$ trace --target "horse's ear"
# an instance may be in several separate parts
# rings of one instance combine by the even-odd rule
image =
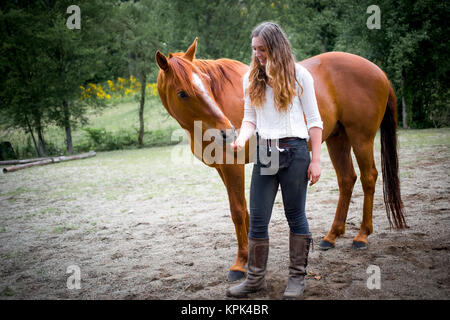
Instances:
[[[156,53],[156,54],[155,58],[158,65],[163,71],[167,71],[169,68],[169,64],[167,58],[158,50]]]
[[[196,37],[194,41],[191,45],[187,50],[184,55],[185,58],[191,61],[195,58],[195,55],[197,47],[197,43],[198,37]]]
[[[168,59],[170,59],[174,56],[173,53],[169,52]]]

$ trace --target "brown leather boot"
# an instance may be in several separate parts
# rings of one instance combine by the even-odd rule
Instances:
[[[306,287],[306,282],[305,278],[306,274],[306,269],[308,262],[308,257],[310,246],[312,239],[311,234],[303,235],[295,234],[290,232],[289,243],[290,260],[289,273],[289,277],[287,286],[283,296],[284,299],[297,299],[301,297]]]
[[[262,290],[266,289],[265,275],[269,250],[269,239],[258,239],[249,237],[248,241],[248,269],[247,278],[240,284],[227,289],[226,295],[230,297],[238,297],[236,298],[246,297],[249,293],[253,293]]]

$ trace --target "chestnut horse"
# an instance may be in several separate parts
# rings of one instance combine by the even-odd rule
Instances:
[[[384,197],[389,225],[400,229],[406,227],[398,177],[397,140],[396,127],[397,119],[395,94],[389,80],[383,71],[373,63],[356,55],[340,52],[331,52],[318,55],[300,62],[312,74],[320,113],[324,124],[323,139],[326,143],[331,160],[336,172],[339,188],[339,198],[334,220],[330,230],[318,246],[322,249],[334,248],[336,238],[344,234],[346,219],[353,188],[357,178],[352,162],[351,149],[356,157],[360,171],[360,177],[364,194],[363,216],[359,232],[353,239],[353,248],[365,249],[368,244],[367,238],[373,232],[372,215],[375,186],[378,174],[373,155],[374,141],[378,128],[381,128],[381,155]],[[197,38],[185,53],[169,53],[168,57],[157,51],[156,60],[160,69],[157,82],[160,99],[171,116],[188,132],[191,139],[191,149],[195,156],[209,166],[217,170],[227,189],[232,219],[234,223],[238,244],[237,257],[228,274],[228,281],[236,280],[245,276],[245,265],[247,261],[249,218],[244,189],[244,162],[230,164],[208,161],[202,152],[211,142],[202,140],[203,132],[209,129],[220,130],[224,139],[215,143],[221,143],[226,155],[226,144],[234,140],[234,128],[240,128],[244,111],[242,77],[248,70],[248,65],[229,59],[207,60],[196,59]],[[251,161],[249,141],[245,149],[245,164]],[[201,130],[200,138],[194,136],[195,130]],[[196,129],[194,123],[202,125]],[[195,148],[195,143],[202,148]]]

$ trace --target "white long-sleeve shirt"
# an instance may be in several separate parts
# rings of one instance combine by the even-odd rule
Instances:
[[[308,130],[312,127],[319,127],[323,130],[323,123],[319,112],[314,89],[314,81],[309,71],[299,64],[295,64],[296,68],[296,76],[303,89],[303,93],[297,83],[295,84],[298,91],[302,97],[295,96],[289,107],[287,112],[279,112],[275,107],[272,87],[266,85],[266,99],[262,108],[252,106],[248,93],[244,95],[245,104],[244,107],[244,115],[243,122],[247,121],[251,122],[255,125],[259,135],[265,139],[277,139],[287,137],[297,137],[309,139]],[[243,77],[243,83],[244,93],[246,93],[249,83],[249,71]],[[307,124],[305,125],[303,112],[305,115]]]

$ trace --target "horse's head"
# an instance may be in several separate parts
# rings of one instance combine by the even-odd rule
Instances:
[[[235,133],[235,129],[229,120],[224,114],[213,94],[211,78],[205,73],[195,66],[194,62],[197,45],[197,37],[185,53],[169,53],[168,58],[158,50],[156,53],[156,61],[160,69],[158,76],[157,84],[159,95],[163,104],[171,116],[175,118],[185,130],[192,131],[195,122],[201,121],[202,131],[212,129],[220,133],[218,136],[228,142],[234,141]]]

